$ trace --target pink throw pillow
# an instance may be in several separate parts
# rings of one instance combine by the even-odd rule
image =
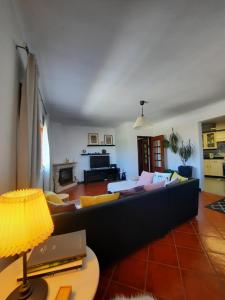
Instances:
[[[151,183],[152,183],[153,179],[154,173],[146,172],[147,171],[142,171],[141,175],[137,183],[138,186],[143,185],[147,185]]]
[[[159,182],[150,184],[144,185],[144,190],[146,191],[150,191],[161,188],[165,186],[165,181],[163,181]]]

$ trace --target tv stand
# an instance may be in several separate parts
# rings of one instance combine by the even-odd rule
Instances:
[[[100,168],[102,169],[98,169],[84,170],[84,183],[94,182],[107,180],[112,181],[119,180],[120,178],[120,169],[118,168]]]

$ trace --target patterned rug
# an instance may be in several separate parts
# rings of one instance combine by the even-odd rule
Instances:
[[[221,199],[221,200],[216,201],[206,206],[206,207],[216,211],[221,212],[225,214],[225,199]]]

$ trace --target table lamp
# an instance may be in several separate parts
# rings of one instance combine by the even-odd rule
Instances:
[[[7,300],[19,299],[21,300],[28,299],[38,299],[39,300],[46,299],[48,290],[47,282],[41,278],[27,279],[27,262],[26,255],[27,251],[38,245],[50,236],[54,228],[45,197],[41,189],[25,189],[6,193],[0,196],[0,257],[5,257],[12,256],[16,254],[22,254],[23,260],[23,283],[13,291],[11,293],[7,298]]]

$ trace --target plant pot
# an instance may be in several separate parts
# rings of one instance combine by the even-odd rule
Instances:
[[[178,171],[179,175],[180,175],[184,177],[191,178],[192,176],[192,171],[193,167],[191,166],[184,166],[182,165],[178,167]]]
[[[121,175],[121,180],[126,180],[126,172],[123,171]]]

